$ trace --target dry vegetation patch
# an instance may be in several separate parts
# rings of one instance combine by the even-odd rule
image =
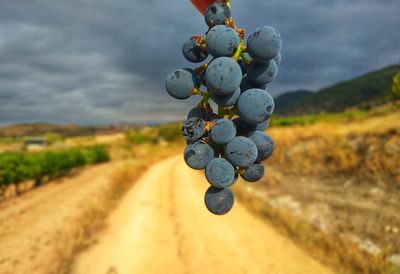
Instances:
[[[272,222],[288,235],[306,247],[310,252],[323,261],[331,264],[341,273],[400,273],[400,199],[400,112],[393,113],[352,122],[323,122],[312,125],[275,128],[270,129],[269,133],[274,139],[276,146],[275,155],[266,163],[266,176],[263,182],[257,184],[239,183],[236,187],[237,196],[252,210]]]

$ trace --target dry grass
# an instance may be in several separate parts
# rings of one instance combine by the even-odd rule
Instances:
[[[293,171],[303,174],[340,173],[357,174],[360,178],[367,179],[383,186],[400,186],[400,111],[386,116],[373,118],[357,122],[320,123],[315,125],[278,128],[271,129],[269,133],[277,144],[272,161]]]
[[[376,273],[385,274],[394,273],[387,259],[396,249],[389,244],[386,246],[380,246],[381,252],[375,255],[360,249],[360,242],[367,243],[366,239],[367,235],[362,233],[356,234],[357,228],[353,229],[346,227],[346,220],[339,217],[335,224],[331,224],[325,220],[322,224],[318,222],[324,214],[317,211],[307,212],[307,209],[301,209],[300,212],[295,212],[291,205],[283,205],[278,202],[288,197],[292,197],[283,192],[279,196],[267,195],[263,196],[264,192],[257,187],[245,187],[245,183],[240,182],[235,189],[235,196],[254,213],[274,224],[281,232],[294,240],[305,249],[313,256],[325,264],[329,265],[339,273],[358,273],[363,274]],[[363,225],[352,221],[348,223],[351,226]],[[383,236],[381,230],[376,230],[376,236]],[[310,208],[310,205],[305,205],[301,200],[301,206]],[[310,219],[312,213],[316,219]],[[340,224],[333,229],[331,226]],[[364,217],[366,218],[370,217],[370,213]],[[297,200],[291,200],[296,204]],[[326,230],[325,225],[330,226]]]

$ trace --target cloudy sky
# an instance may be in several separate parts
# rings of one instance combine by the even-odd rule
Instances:
[[[172,69],[191,66],[181,55],[181,43],[191,35],[204,33],[207,29],[202,17],[188,0],[30,0],[0,1],[0,125],[22,122],[35,122],[39,121],[101,125],[120,122],[158,122],[180,120],[195,101],[176,101],[166,95],[164,88],[164,78]],[[284,40],[283,59],[278,79],[271,85],[270,92],[274,95],[290,90],[305,88],[313,90],[400,61],[400,0],[394,0],[233,0],[233,14],[238,25],[252,32],[259,26],[268,25],[278,28]]]

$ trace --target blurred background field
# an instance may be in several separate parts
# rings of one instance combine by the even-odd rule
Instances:
[[[295,241],[316,258],[342,273],[398,273],[400,256],[400,220],[398,212],[400,208],[400,104],[392,79],[397,71],[393,67],[320,91],[335,99],[320,99],[333,101],[341,97],[359,97],[350,104],[348,99],[340,99],[347,105],[323,111],[305,107],[301,115],[292,116],[283,112],[271,118],[271,126],[267,131],[275,141],[276,148],[273,156],[266,164],[267,175],[261,183],[253,184],[240,181],[234,189],[240,200],[252,213],[275,226],[282,233]],[[153,126],[121,125],[103,128],[97,127],[88,128],[74,125],[28,124],[5,127],[0,130],[1,138],[0,170],[1,200],[5,209],[12,198],[30,191],[34,188],[66,176],[73,178],[83,167],[110,161],[118,166],[112,169],[108,191],[103,193],[107,198],[105,202],[89,203],[83,218],[79,215],[75,224],[68,233],[61,237],[67,237],[69,248],[58,250],[53,270],[66,273],[77,254],[90,245],[104,225],[102,220],[139,176],[154,161],[180,153],[184,146],[180,131],[181,123],[172,123]],[[288,100],[277,97],[278,110],[280,104],[302,105],[313,104],[314,99],[293,100],[293,93]],[[358,90],[382,90],[379,96],[366,92],[356,95]],[[309,98],[323,96],[316,92]]]
[[[186,144],[180,131],[187,112],[198,103],[198,95],[186,101],[171,100],[164,88],[166,75],[173,69],[188,66],[181,57],[183,41],[192,35],[207,32],[203,16],[187,1],[133,1],[129,0],[105,1],[43,1],[1,1],[0,6],[0,274],[116,274],[151,273],[196,274],[204,273],[257,274],[400,274],[400,72],[399,57],[400,1],[295,1],[274,0],[232,1],[232,11],[238,26],[246,28],[248,35],[261,25],[271,25],[279,30],[283,38],[282,59],[277,80],[267,86],[276,103],[275,112],[266,131],[275,142],[275,154],[265,162],[265,176],[259,183],[248,183],[240,178],[234,186],[235,204],[229,215],[217,217],[208,213],[203,200],[204,192],[209,186],[202,173],[185,167],[182,154]]]

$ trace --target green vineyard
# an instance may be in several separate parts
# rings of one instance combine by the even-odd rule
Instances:
[[[103,146],[96,145],[82,148],[69,148],[57,150],[53,150],[36,153],[12,152],[4,153],[0,154],[0,190],[3,189],[12,184],[18,184],[28,180],[35,180],[35,185],[38,186],[45,180],[51,180],[60,177],[69,173],[72,169],[86,165],[107,162],[109,159],[109,155],[107,149]]]

